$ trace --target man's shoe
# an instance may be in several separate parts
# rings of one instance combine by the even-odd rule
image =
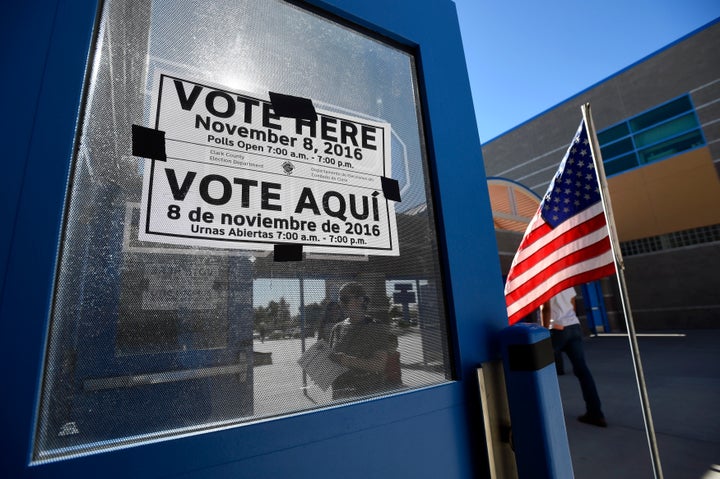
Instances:
[[[580,422],[600,427],[607,427],[607,423],[605,419],[601,417],[595,417],[585,414],[577,418]]]

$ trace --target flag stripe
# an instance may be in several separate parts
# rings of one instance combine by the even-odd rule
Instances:
[[[558,292],[554,288],[556,284],[561,284],[566,285],[565,281],[569,281],[573,286],[594,280],[615,273],[614,264],[606,264],[597,268],[586,270],[572,270],[568,273],[554,277],[552,281],[548,281],[533,290],[521,300],[511,304],[508,311],[509,316],[516,316],[520,310],[534,310],[538,308],[548,299],[555,294],[546,295],[548,291]],[[565,286],[560,289],[565,289],[570,286]]]
[[[589,141],[583,120],[572,142],[536,213],[527,228],[511,266],[505,287],[506,305],[510,324],[517,322],[564,289],[612,274],[615,270],[614,260],[595,170],[589,147]]]
[[[585,271],[591,271],[601,269],[609,264],[613,264],[612,254],[609,250],[605,250],[602,254],[584,259],[573,258],[576,262],[572,263],[568,260],[566,265],[562,265],[545,270],[542,275],[536,276],[521,285],[518,289],[506,294],[506,303],[511,304],[517,301],[521,305],[525,302],[533,300],[539,296],[543,287],[554,282],[559,281],[566,276],[576,276]],[[511,308],[518,308],[514,306]]]
[[[539,211],[529,225],[524,238],[518,250],[518,258],[522,259],[542,247],[548,242],[565,233],[582,223],[600,214],[604,214],[601,204],[595,204],[557,227],[553,228],[544,221]]]
[[[563,290],[574,285],[586,283],[615,273],[615,264],[608,264],[600,268],[588,271],[566,279],[557,283],[544,293],[534,298],[533,301],[526,302],[519,309],[515,308],[513,313],[509,313],[509,323],[514,324],[535,310],[541,305]]]
[[[536,270],[539,266],[547,263],[544,259],[551,255],[559,256],[569,249],[573,248],[575,244],[581,247],[589,245],[607,236],[606,228],[606,223],[604,215],[600,214],[560,235],[552,235],[552,238],[544,238],[534,246],[541,246],[532,251],[528,248],[518,255],[519,261],[513,268],[513,278],[508,277],[508,281],[511,285],[516,277],[519,281],[522,275],[529,271]],[[573,238],[580,238],[573,243],[567,242]]]
[[[606,236],[584,248],[575,248],[575,243],[564,248],[568,253],[558,258],[553,255],[546,258],[534,269],[536,274],[527,274],[513,283],[506,293],[506,297],[514,301],[518,299],[529,290],[533,289],[554,275],[561,272],[566,269],[576,267],[579,265],[589,268],[595,268],[612,261],[612,255],[607,255],[610,251],[609,237]],[[596,262],[585,265],[584,262],[592,262]]]

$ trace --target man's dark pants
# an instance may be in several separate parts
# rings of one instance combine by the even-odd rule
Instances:
[[[582,331],[580,324],[567,326],[561,330],[551,330],[551,339],[556,358],[562,351],[567,355],[572,365],[574,374],[578,378],[587,410],[587,414],[595,418],[600,418],[604,417],[601,407],[601,404],[594,380],[585,360],[583,344]]]

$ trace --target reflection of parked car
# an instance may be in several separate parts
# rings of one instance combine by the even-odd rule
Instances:
[[[295,328],[291,328],[287,333],[286,331],[285,337],[300,338],[302,337],[302,331],[301,327],[293,327]],[[310,328],[306,328],[305,331],[305,337],[310,337],[314,336],[314,331]]]
[[[286,331],[285,336],[287,338],[300,338],[301,336],[301,328],[299,327],[294,327]]]
[[[267,337],[272,340],[277,339],[283,339],[284,337],[284,332],[281,330],[274,330],[269,333]]]

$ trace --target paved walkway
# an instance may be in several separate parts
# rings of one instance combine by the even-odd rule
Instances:
[[[638,342],[657,439],[661,464],[665,479],[720,479],[720,330],[671,332],[684,335],[646,336],[638,334]],[[558,377],[561,393],[574,471],[576,479],[640,479],[653,477],[652,464],[642,414],[642,410],[627,336],[602,336],[586,338],[585,345],[587,360],[596,381],[609,427],[605,429],[583,424],[575,419],[585,411],[578,382],[571,372],[570,364],[566,359],[566,375]]]
[[[638,341],[657,437],[661,462],[665,479],[720,479],[720,330],[708,331],[690,331],[657,337],[639,336]],[[605,429],[579,423],[576,418],[585,411],[578,382],[572,374],[570,363],[566,361],[566,374],[558,378],[561,392],[574,471],[576,479],[636,479],[653,478],[652,466],[627,336],[601,336],[586,338],[585,347],[588,363],[595,378],[609,426]],[[305,396],[302,389],[302,373],[296,362],[300,348],[300,339],[256,343],[255,350],[273,352],[273,364],[255,368],[255,414],[260,416],[281,414],[287,410],[290,401],[299,409],[332,404],[329,391],[322,391],[310,382]],[[433,378],[426,373],[415,378],[413,370],[403,370],[404,379],[419,387]],[[410,335],[401,338],[401,349],[413,346],[417,339]],[[404,357],[410,357],[410,351],[404,351]]]

